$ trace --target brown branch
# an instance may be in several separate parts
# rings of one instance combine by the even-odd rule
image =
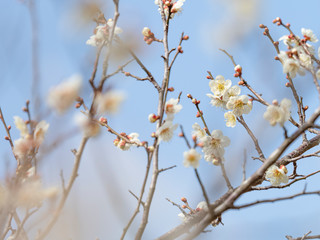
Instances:
[[[260,161],[264,162],[265,158],[265,157],[260,147],[257,139],[248,126],[245,121],[243,117],[244,116],[241,116],[236,119],[243,125],[243,126],[246,130],[253,141],[256,149],[259,155],[259,159]]]
[[[176,59],[180,52],[179,48],[177,48],[176,52],[169,66],[169,70],[171,69]],[[184,33],[182,32],[178,46],[182,46],[181,45],[183,41]],[[170,55],[171,50],[169,53]]]
[[[240,209],[248,207],[259,204],[264,203],[272,203],[277,201],[281,201],[291,199],[304,195],[320,195],[320,191],[307,192],[303,191],[303,192],[289,196],[285,197],[276,198],[272,199],[260,200],[250,203],[242,205],[234,206],[231,207],[231,209]]]
[[[220,161],[221,171],[222,169],[222,174],[224,178],[226,183],[229,190],[233,190],[233,188],[227,175],[226,172],[224,165],[222,161]]]

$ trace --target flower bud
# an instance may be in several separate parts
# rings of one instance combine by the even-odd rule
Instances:
[[[150,115],[149,113],[148,119],[150,123],[153,123],[157,121],[158,120],[158,116],[153,113],[151,113]]]
[[[99,120],[102,124],[103,123],[107,124],[108,123],[106,118],[102,117],[101,116]]]

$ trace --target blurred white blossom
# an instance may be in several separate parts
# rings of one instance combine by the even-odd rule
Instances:
[[[162,141],[168,142],[169,141],[172,139],[174,131],[175,131],[178,126],[178,124],[175,124],[173,125],[172,121],[168,120],[162,124],[162,126],[157,129],[156,134],[156,135],[159,139],[159,144]]]
[[[184,159],[183,163],[185,167],[187,167],[191,166],[195,168],[197,168],[199,166],[199,162],[201,158],[202,157],[200,153],[199,153],[194,149],[193,148],[189,150],[184,152],[183,155],[184,155]]]
[[[181,103],[180,105],[179,103],[179,99],[176,99],[172,98],[166,102],[165,107],[165,112],[167,115],[167,119],[173,120],[175,114],[181,111],[182,107]]]
[[[63,82],[56,86],[50,89],[47,100],[49,106],[59,113],[60,114],[62,114],[66,112],[69,107],[71,107],[71,106],[78,96],[81,88],[82,82],[82,76],[78,74],[74,74]]]
[[[125,99],[125,95],[124,93],[119,91],[111,90],[112,91],[108,91],[102,94],[98,94],[95,101],[95,105],[97,109],[98,114],[105,114],[103,113],[113,114],[117,113],[121,104],[124,100]]]

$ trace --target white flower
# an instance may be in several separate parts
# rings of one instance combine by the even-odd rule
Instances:
[[[215,159],[219,159],[223,160],[223,156],[225,151],[224,148],[230,145],[230,140],[227,136],[223,136],[223,134],[221,130],[216,130],[212,131],[211,136],[206,136],[205,140],[203,142],[203,148],[202,150],[205,155],[204,157],[206,161],[212,161]]]
[[[195,135],[199,141],[201,141],[205,140],[207,135],[204,129],[202,129],[198,123],[194,123],[192,126],[192,127],[194,131],[193,130],[192,135]]]
[[[168,5],[171,5],[171,11],[170,18],[173,18],[175,14],[182,11],[182,7],[185,1],[186,0],[181,0],[175,1],[171,0],[167,0],[163,5],[165,15],[168,16],[169,14]],[[154,3],[159,6],[159,11],[160,13],[160,8],[161,0],[155,0]]]
[[[299,59],[301,64],[306,68],[310,70],[311,69],[312,69],[313,64],[310,55],[303,53],[299,53]]]
[[[302,35],[307,39],[305,40],[308,40],[312,42],[317,42],[318,40],[317,38],[311,29],[307,29],[303,28],[301,30]]]
[[[279,41],[283,41],[283,43],[287,46],[291,46],[296,45],[294,46],[298,45],[298,43],[296,39],[294,38],[289,38],[288,35],[286,35],[282,36],[280,39],[279,37]]]
[[[132,143],[128,143],[128,142],[122,139],[121,139],[117,145],[118,148],[125,151],[129,150],[132,146],[137,145],[139,145],[141,143],[139,139],[138,140],[139,134],[137,133],[132,133],[126,136]]]
[[[95,101],[95,105],[99,114],[110,113],[108,114],[113,114],[117,113],[122,102],[124,101],[125,97],[124,93],[123,93],[119,91],[110,90],[105,93],[101,94],[98,94]]]
[[[226,105],[227,109],[232,111],[235,116],[240,116],[243,114],[247,114],[251,111],[252,107],[249,102],[250,102],[248,96],[244,95],[240,95],[242,96],[234,96],[230,97]]]
[[[232,84],[231,80],[225,80],[223,76],[219,75],[220,76],[217,76],[215,80],[210,80],[209,85],[211,90],[216,97],[220,97],[223,96],[226,91],[230,88]]]
[[[16,127],[20,132],[20,136],[23,137],[27,136],[29,133],[28,127],[27,126],[24,120],[18,116],[14,116],[13,119],[14,117],[14,123]]]
[[[186,0],[178,0],[177,2],[173,3],[173,5],[171,9],[171,13],[175,13],[180,12],[182,11],[182,7],[185,1]]]
[[[210,104],[213,106],[218,107],[226,108],[226,100],[225,102],[222,96],[220,97],[215,96],[211,94],[205,94],[210,98],[211,98]]]
[[[47,101],[48,105],[55,110],[60,114],[62,114],[67,111],[67,109],[71,106],[78,96],[82,83],[82,76],[77,74],[75,74],[68,78],[68,79],[57,86],[54,87],[49,91]]]
[[[187,167],[191,166],[195,168],[197,168],[199,166],[199,162],[201,158],[201,154],[199,154],[195,149],[191,149],[188,151],[186,151],[182,154],[184,155],[184,159],[183,163],[185,167]]]
[[[170,141],[173,136],[173,132],[175,131],[178,126],[178,124],[173,125],[172,121],[168,120],[166,122],[162,124],[162,126],[157,129],[156,134],[156,135],[159,139],[159,144],[162,140],[163,141],[167,142]]]
[[[182,105],[181,104],[177,104],[179,103],[179,99],[175,99],[171,98],[170,100],[166,102],[165,107],[165,111],[169,120],[170,119],[172,120],[174,118],[174,114],[178,113],[182,109]]]
[[[109,40],[109,34],[113,26],[113,20],[109,18],[107,24],[98,26],[95,29],[95,34],[91,36],[90,37],[86,42],[87,45],[90,45],[96,47],[101,45]],[[122,33],[122,29],[118,27],[115,27],[114,34],[117,35],[121,33]]]
[[[291,106],[292,105],[291,100],[285,98],[281,101],[280,106],[270,105],[268,106],[266,111],[263,116],[265,119],[269,121],[272,126],[275,126],[278,122],[282,127],[286,121],[290,118],[290,114]]]
[[[86,114],[81,113],[77,113],[74,118],[75,120],[75,121],[81,129],[85,137],[92,137],[97,136],[100,132],[100,126],[97,121],[93,121],[95,120],[89,118]]]
[[[296,74],[299,73],[299,75],[303,75],[305,74],[304,70],[300,67],[300,64],[298,60],[294,58],[289,58],[287,54],[283,51],[281,51],[279,55],[278,53],[278,57],[280,58],[283,65],[283,72],[287,74],[292,78],[296,77]]]
[[[14,141],[14,146],[13,150],[14,154],[19,158],[17,159],[24,159],[31,155],[33,151],[32,151],[34,144],[33,146],[33,141],[29,134],[28,136],[24,138],[20,138]]]
[[[240,87],[236,85],[233,86],[227,90],[223,97],[223,99],[227,102],[229,98],[233,96],[237,96],[240,95],[241,91]]]
[[[236,116],[232,113],[234,112],[229,111],[225,113],[224,116],[226,120],[226,126],[228,127],[232,127],[232,128],[236,126]]]
[[[40,146],[42,143],[44,139],[44,137],[47,131],[48,131],[49,125],[46,121],[43,120],[38,123],[35,128],[34,133],[33,139],[36,146]]]
[[[287,168],[283,165],[281,165],[279,169],[276,165],[272,165],[271,168],[270,166],[266,172],[266,179],[268,179],[273,186],[278,186],[282,183],[288,183],[289,178],[288,177],[286,174],[287,174]]]

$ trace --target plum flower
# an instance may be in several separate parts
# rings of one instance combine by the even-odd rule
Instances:
[[[124,93],[117,91],[112,90],[102,94],[98,94],[96,98],[95,105],[97,109],[97,112],[100,114],[108,113],[113,114],[117,113],[122,102],[124,101],[125,97]]]
[[[181,108],[182,110],[182,106],[181,104],[177,104],[179,103],[179,99],[175,99],[171,98],[170,100],[166,102],[165,107],[165,111],[167,115],[167,119],[173,120],[171,119],[173,119],[175,114],[179,112],[180,112]]]
[[[275,126],[278,122],[280,125],[281,126],[283,126],[286,121],[290,118],[290,114],[291,106],[292,105],[291,100],[285,98],[281,101],[280,106],[274,105],[270,105],[268,106],[266,111],[263,116],[266,120],[268,120],[271,126]]]
[[[48,94],[47,102],[49,106],[50,107],[55,110],[60,114],[62,114],[67,111],[67,109],[71,106],[78,96],[82,83],[82,79],[81,75],[77,74],[73,75],[57,86],[51,88]]]
[[[271,168],[270,166],[266,172],[266,179],[268,179],[273,186],[278,186],[282,183],[288,183],[289,178],[288,177],[286,174],[287,174],[287,168],[283,165],[281,165],[279,169],[276,165],[272,165]]]
[[[190,149],[189,151],[185,151],[183,155],[184,155],[184,159],[183,163],[185,167],[187,167],[191,166],[195,168],[197,168],[199,166],[199,162],[201,158],[201,154],[200,154],[194,149]]]
[[[304,36],[306,40],[308,40],[312,42],[318,42],[318,39],[317,38],[311,29],[307,29],[303,28],[301,30],[302,35]]]
[[[178,127],[178,124],[175,124],[173,125],[172,121],[168,120],[166,122],[162,124],[162,126],[157,129],[156,134],[156,135],[159,139],[159,144],[162,141],[168,142],[169,141],[172,139],[174,130]]]
[[[232,110],[232,111],[235,116],[240,116],[243,114],[247,114],[251,111],[252,107],[252,106],[249,100],[248,96],[244,95],[240,95],[242,96],[231,96],[226,105],[227,109]]]

